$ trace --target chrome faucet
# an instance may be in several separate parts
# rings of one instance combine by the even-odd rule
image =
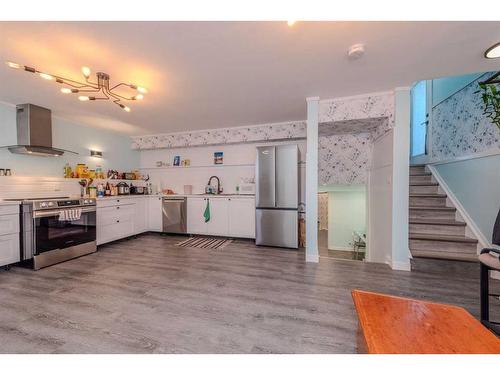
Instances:
[[[222,190],[220,186],[220,179],[216,176],[211,176],[209,179],[207,186],[207,187],[211,186],[212,179],[214,179],[214,177],[217,181],[217,187],[216,194],[221,194],[222,192]]]

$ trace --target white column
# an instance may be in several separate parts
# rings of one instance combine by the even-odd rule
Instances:
[[[409,244],[408,238],[409,226],[409,165],[410,143],[410,127],[411,111],[410,88],[395,88],[395,98],[393,152],[393,186],[392,209],[392,268],[394,269],[410,271]]]
[[[317,201],[318,189],[318,127],[319,97],[310,97],[306,99],[307,103],[307,139],[306,162],[306,262],[319,262],[318,241],[318,227],[317,223],[318,213]]]

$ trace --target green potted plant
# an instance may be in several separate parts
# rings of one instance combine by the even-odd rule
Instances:
[[[498,83],[491,83],[483,82],[478,84],[481,90],[481,95],[484,106],[483,114],[490,119],[492,123],[496,125],[500,129],[500,90],[498,87]]]

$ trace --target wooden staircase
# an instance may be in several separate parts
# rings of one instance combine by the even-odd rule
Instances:
[[[456,220],[456,208],[447,204],[447,195],[440,192],[439,185],[433,179],[431,173],[427,172],[424,166],[410,166],[409,205],[409,243],[410,251],[414,260],[421,258],[473,262],[477,262],[477,240],[466,236],[466,223]]]

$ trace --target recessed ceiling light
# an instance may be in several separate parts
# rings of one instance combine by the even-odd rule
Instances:
[[[500,56],[500,43],[496,43],[496,44],[486,50],[484,54],[484,57],[490,59],[499,58]]]
[[[351,46],[350,46],[348,50],[348,57],[352,60],[358,59],[362,57],[363,56],[365,52],[365,48],[364,44],[355,44]]]

